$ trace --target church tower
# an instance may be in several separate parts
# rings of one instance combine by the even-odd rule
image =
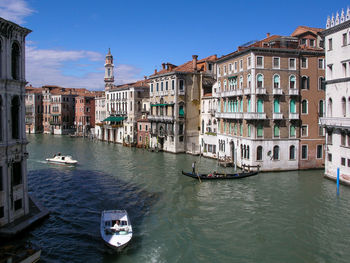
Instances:
[[[111,54],[110,50],[109,48],[108,53],[106,56],[105,63],[105,75],[104,79],[105,83],[105,90],[108,90],[112,88],[114,84],[114,74],[113,70],[114,68],[113,61],[113,57]]]

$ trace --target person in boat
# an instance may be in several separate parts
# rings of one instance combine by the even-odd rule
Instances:
[[[196,163],[195,160],[192,164],[192,173],[195,174],[195,167]]]
[[[112,228],[114,231],[119,232],[121,230],[120,221],[121,220],[116,220],[116,222]]]

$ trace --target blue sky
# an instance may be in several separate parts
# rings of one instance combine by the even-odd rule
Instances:
[[[233,51],[240,45],[249,41],[264,38],[268,31],[272,34],[289,35],[299,25],[325,28],[326,17],[350,5],[349,0],[327,1],[323,0],[313,1],[242,1],[238,0],[196,1],[184,0],[172,1],[132,1],[106,0],[102,1],[80,0],[0,0],[0,15],[34,31],[27,37],[27,61],[26,79],[34,86],[49,84],[70,87],[88,88],[92,90],[103,89],[104,66],[104,56],[110,47],[115,60],[116,84],[131,82],[140,79],[145,75],[149,75],[165,61],[178,65],[190,60],[193,54],[197,54],[201,58],[214,54],[220,56]]]

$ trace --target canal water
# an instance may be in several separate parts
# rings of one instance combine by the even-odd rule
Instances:
[[[341,186],[339,198],[336,194],[336,184],[323,178],[320,170],[297,172],[262,173],[257,176],[236,180],[209,182],[201,182],[181,175],[181,169],[190,170],[192,161],[196,160],[200,171],[204,172],[223,169],[217,167],[214,160],[182,154],[152,153],[145,150],[125,147],[119,145],[90,141],[86,139],[63,136],[43,135],[28,135],[28,153],[29,189],[51,212],[50,217],[22,238],[42,247],[42,262],[247,262],[349,262],[350,254],[350,188]],[[115,254],[103,244],[99,233],[100,213],[106,209],[127,209],[133,224],[134,236],[131,244],[121,254]],[[71,155],[80,162],[76,167],[70,167],[48,164],[43,160],[58,152]]]

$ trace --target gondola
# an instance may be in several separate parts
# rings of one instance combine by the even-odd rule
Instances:
[[[195,179],[206,180],[216,180],[235,179],[239,179],[251,176],[257,175],[258,173],[258,171],[243,172],[231,174],[219,173],[201,174],[199,174],[191,172],[186,172],[182,171],[182,174]]]

